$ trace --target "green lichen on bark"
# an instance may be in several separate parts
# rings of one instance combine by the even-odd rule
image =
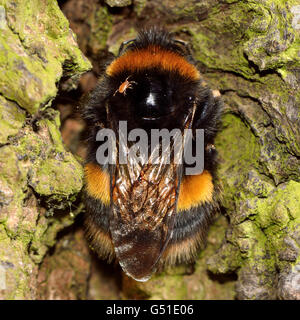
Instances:
[[[276,274],[286,273],[286,270],[290,270],[299,263],[299,244],[297,244],[300,224],[300,184],[292,180],[270,192],[268,196],[263,198],[255,197],[240,201],[240,205],[239,209],[243,212],[243,217],[238,220],[232,219],[232,224],[226,235],[226,240],[217,253],[210,258],[208,262],[209,268],[212,272],[221,274],[238,270],[239,280],[237,289],[239,293],[239,298],[256,299],[264,299],[277,298],[282,289],[283,283],[277,289]],[[289,295],[295,299],[297,298],[297,283],[295,282],[295,287],[290,290]],[[231,254],[232,250],[236,252],[236,257]],[[238,213],[239,217],[242,215]]]
[[[74,83],[80,75],[92,66],[78,48],[73,34],[66,19],[60,10],[56,1],[8,1],[0,0],[0,112],[0,232],[1,236],[0,255],[0,263],[6,274],[6,290],[0,290],[0,297],[6,299],[34,299],[36,294],[36,280],[38,269],[38,264],[43,258],[49,247],[54,244],[57,233],[65,227],[73,223],[76,212],[71,206],[82,187],[82,167],[70,152],[66,151],[63,145],[59,130],[59,113],[49,107],[58,92],[58,82],[62,76],[72,78]]]
[[[71,21],[70,24],[74,31],[76,31],[77,39],[80,49],[89,55],[90,60],[95,61],[95,67],[102,57],[106,55],[108,35],[111,29],[113,17],[109,12],[109,7],[101,4],[97,1],[86,1],[81,0],[77,1],[70,1],[62,5],[62,8],[67,18]]]
[[[108,9],[105,7],[101,7],[93,11],[89,19],[89,23],[91,30],[91,35],[89,39],[89,47],[94,57],[98,57],[100,53],[106,49],[107,43],[108,34],[111,28],[112,23],[112,19],[108,12]]]
[[[23,125],[25,121],[25,112],[19,108],[16,104],[10,101],[5,100],[1,95],[0,97],[0,117],[1,125],[0,140],[0,144],[6,144],[8,140],[9,137],[12,136],[16,135]]]
[[[211,87],[221,90],[226,106],[222,129],[216,143],[220,154],[219,176],[224,188],[223,194],[225,206],[231,223],[222,246],[208,261],[209,271],[219,274],[234,272],[238,273],[237,298],[244,299],[299,298],[299,288],[295,280],[298,274],[299,254],[299,237],[289,241],[289,248],[283,249],[286,239],[291,234],[298,234],[300,226],[299,189],[299,159],[299,79],[296,79],[299,71],[299,30],[293,27],[293,9],[297,1],[242,1],[225,6],[222,11],[218,5],[202,24],[189,26],[185,25],[182,29],[192,35],[198,59],[201,63],[205,77]]]
[[[63,74],[76,77],[90,67],[90,63],[84,57],[76,45],[74,34],[70,31],[68,23],[59,9],[56,1],[47,2],[34,0],[26,1],[7,1],[1,0],[0,4],[5,14],[6,22],[0,33],[0,46],[1,50],[0,61],[0,69],[2,76],[0,82],[1,89],[0,93],[9,100],[13,100],[29,112],[34,114],[41,106],[45,106],[57,95],[57,88],[56,84]],[[64,64],[68,67],[63,69]]]

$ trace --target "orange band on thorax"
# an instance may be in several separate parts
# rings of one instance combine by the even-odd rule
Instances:
[[[115,60],[107,67],[106,72],[108,75],[112,76],[127,70],[131,72],[140,71],[138,70],[156,67],[166,71],[176,71],[184,77],[189,78],[192,80],[197,80],[200,78],[200,74],[196,67],[188,62],[184,57],[174,52],[166,50],[157,46],[152,45],[144,49],[140,49],[132,50],[127,52],[123,55]]]

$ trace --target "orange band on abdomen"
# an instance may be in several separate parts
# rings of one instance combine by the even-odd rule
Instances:
[[[197,175],[185,176],[180,186],[177,208],[178,211],[187,210],[193,207],[195,207],[205,202],[209,202],[212,200],[213,192],[214,188],[211,175],[208,171],[204,171],[201,175]],[[85,166],[85,170],[86,188],[88,194],[93,197],[102,201],[105,205],[109,205],[110,201],[110,179],[109,174],[101,169],[97,164],[90,163]]]
[[[213,192],[214,188],[211,174],[207,171],[203,171],[203,173],[199,175],[195,175],[185,176],[180,186],[179,195],[177,206],[177,211],[187,210],[193,207],[195,207],[205,202],[209,202],[212,200]]]
[[[105,171],[103,171],[98,165],[91,163],[89,163],[85,165],[84,172],[85,170],[86,187],[87,193],[91,196],[102,201],[105,205],[109,205],[110,201],[110,178],[109,174]]]

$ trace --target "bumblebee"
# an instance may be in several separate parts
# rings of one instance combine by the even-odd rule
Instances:
[[[85,202],[86,206],[85,221],[86,235],[92,247],[102,259],[117,260],[125,273],[138,281],[147,281],[155,271],[162,266],[194,261],[199,250],[203,247],[208,227],[217,209],[217,191],[215,185],[216,151],[214,147],[214,140],[217,132],[222,106],[221,102],[204,83],[188,45],[184,41],[176,39],[168,32],[154,28],[140,31],[137,38],[123,43],[116,58],[108,63],[103,76],[85,104],[83,116],[87,124],[88,134],[88,154],[85,166]],[[186,128],[190,128],[194,134],[196,129],[204,129],[204,169],[200,174],[186,175],[184,169],[190,166],[183,160],[180,164],[174,161],[174,143],[170,148],[173,155],[169,163],[165,163],[166,152],[162,152],[161,141],[153,148],[159,151],[158,162],[152,161],[150,143],[146,147],[151,155],[145,162],[130,160],[123,164],[117,159],[115,163],[99,163],[96,156],[98,148],[105,142],[97,140],[97,132],[105,127],[119,133],[118,123],[126,121],[128,130],[142,128],[150,137],[152,129],[178,129],[183,133]],[[116,144],[116,154],[130,151],[128,146],[122,146],[118,138]]]

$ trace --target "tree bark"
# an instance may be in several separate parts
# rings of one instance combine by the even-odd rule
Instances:
[[[195,266],[181,266],[167,270],[145,283],[138,283],[124,276],[118,267],[99,262],[88,249],[80,228],[80,219],[77,228],[68,228],[57,238],[59,231],[74,223],[74,217],[82,211],[78,195],[82,187],[82,167],[74,156],[63,145],[59,131],[59,114],[52,101],[58,94],[57,83],[62,78],[59,96],[74,96],[74,91],[66,92],[76,86],[76,79],[91,67],[78,48],[65,18],[55,2],[33,0],[25,1],[0,0],[0,71],[3,76],[0,80],[0,173],[0,286],[1,274],[6,276],[5,290],[0,288],[0,298],[45,299],[109,299],[113,298],[194,299],[300,299],[300,119],[300,0],[225,1],[151,0],[120,1],[70,0],[61,3],[61,8],[77,36],[79,47],[95,67],[80,79],[81,92],[89,91],[103,71],[103,64],[107,56],[115,54],[121,42],[133,38],[141,27],[159,24],[174,32],[177,37],[190,42],[204,79],[213,90],[219,90],[225,103],[222,128],[215,143],[219,154],[218,182],[222,189],[222,213],[210,229],[207,247],[200,254]],[[64,285],[56,283],[55,279],[65,279]],[[51,255],[47,254],[50,247],[54,248]],[[66,122],[62,128],[63,137]]]
[[[74,86],[81,73],[90,69],[90,63],[83,55],[77,46],[73,32],[69,28],[68,22],[60,10],[56,1],[42,1],[38,0],[20,1],[0,0],[0,106],[1,110],[0,123],[0,262],[0,299],[35,299],[37,294],[37,285],[38,267],[50,247],[55,244],[57,233],[73,222],[78,210],[72,204],[82,187],[82,167],[72,154],[64,148],[59,130],[60,120],[58,111],[51,108],[51,103],[58,93],[57,83],[63,77],[68,77],[70,86]]]

